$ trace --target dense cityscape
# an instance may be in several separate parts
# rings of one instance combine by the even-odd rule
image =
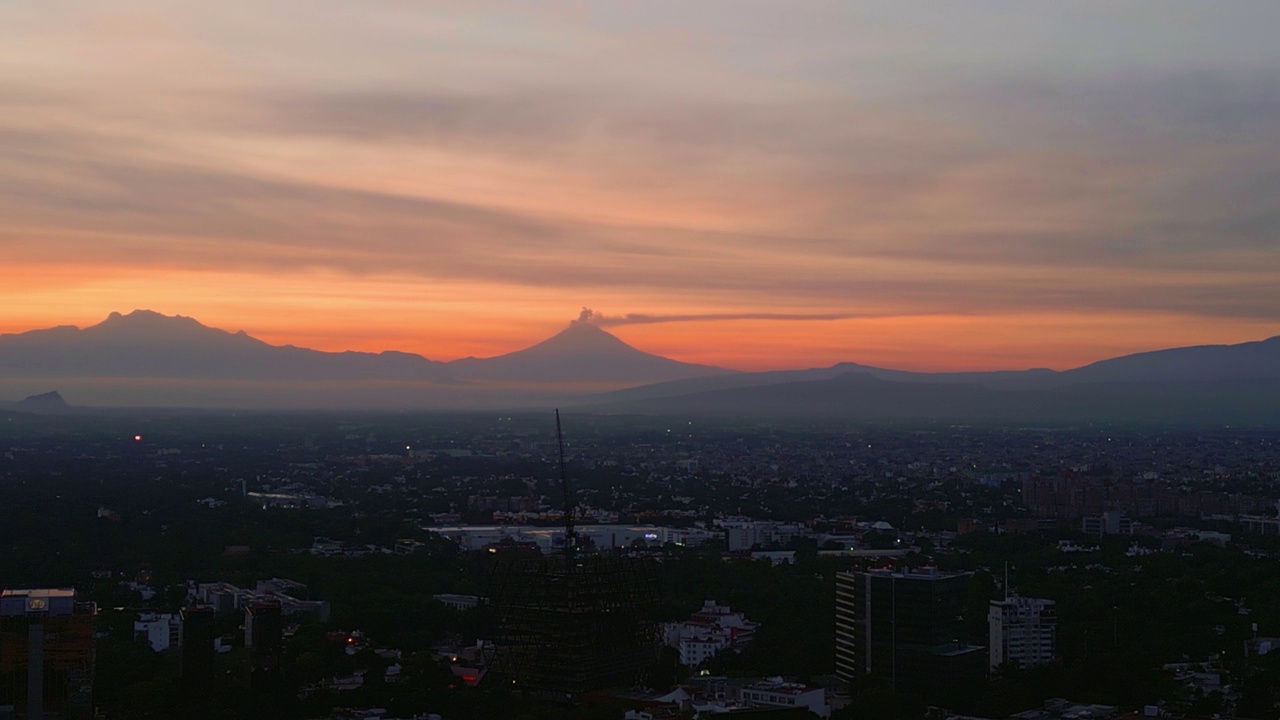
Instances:
[[[1277,717],[1279,648],[1280,437],[1250,429],[811,424],[565,415],[563,478],[553,416],[111,412],[66,417],[9,412],[0,426],[0,503],[9,510],[0,534],[1,707],[15,717],[124,718],[182,717],[395,718],[1015,717]]]
[[[0,0],[0,720],[1280,720],[1280,1],[1026,0],[541,0],[537,2],[360,0]]]

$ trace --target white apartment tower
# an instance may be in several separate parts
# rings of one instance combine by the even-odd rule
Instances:
[[[989,611],[989,631],[990,667],[994,669],[1007,663],[1023,669],[1046,664],[1053,660],[1056,646],[1056,603],[1051,600],[1034,598],[1010,597],[1004,600],[991,600]]]

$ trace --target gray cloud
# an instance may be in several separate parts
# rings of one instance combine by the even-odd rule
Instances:
[[[583,288],[622,287],[645,291],[707,294],[741,304],[869,309],[865,312],[728,313],[681,316],[630,315],[603,319],[612,324],[745,318],[811,320],[927,313],[978,313],[1008,310],[1132,310],[1280,320],[1280,281],[1273,253],[1233,260],[1209,243],[1195,254],[1161,255],[1153,241],[1134,240],[1132,257],[1125,258],[1126,243],[1103,227],[1090,236],[1012,234],[985,236],[943,232],[895,247],[828,238],[749,235],[678,228],[627,227],[548,219],[480,206],[283,181],[149,160],[57,132],[0,132],[0,147],[13,162],[0,180],[0,212],[14,224],[0,231],[6,258],[200,269],[223,268],[275,272],[317,267],[352,273],[409,273],[428,279],[484,280],[534,287]],[[904,263],[892,276],[875,269],[885,261]],[[1274,236],[1261,235],[1251,249],[1264,249]],[[1191,271],[1210,271],[1222,264],[1221,273],[1183,277]],[[46,178],[31,183],[22,168]]]
[[[941,101],[987,114],[1001,131],[1014,130],[1021,136],[1095,145],[1139,141],[1139,150],[1159,141],[1236,143],[1250,138],[1275,141],[1274,131],[1280,127],[1280,67],[1264,65],[1223,67],[1209,66],[1137,70],[1121,69],[1107,75],[1082,78],[1014,73],[946,90]]]
[[[691,322],[755,320],[784,321],[830,321],[854,319],[887,317],[885,315],[866,313],[720,313],[698,314],[661,314],[629,313],[621,315],[606,315],[584,307],[575,322],[580,323],[587,323],[603,327],[628,325]]]
[[[1178,43],[1136,35],[1150,16],[1130,7],[1117,18],[1057,7],[1075,29],[1100,28],[1099,34],[1076,36],[1030,21],[1036,13],[990,4],[981,18],[920,6],[904,11],[834,3],[819,15],[746,9],[726,27],[723,9],[667,7],[706,28],[706,48],[664,35],[670,16],[614,8],[601,23],[624,35],[643,19],[649,34],[622,44],[615,35],[585,38],[571,22],[529,42],[541,53],[556,54],[562,38],[580,44],[557,61],[582,67],[571,83],[531,62],[529,76],[480,72],[482,52],[460,70],[467,82],[432,84],[429,73],[401,64],[378,76],[382,48],[369,46],[368,77],[316,83],[327,67],[294,82],[227,81],[225,87],[98,95],[87,81],[32,88],[17,77],[0,77],[7,113],[0,120],[0,209],[4,259],[283,272],[314,266],[354,274],[387,273],[574,289],[627,288],[663,296],[711,298],[725,306],[781,308],[777,313],[613,316],[596,320],[612,324],[737,319],[826,320],[894,314],[1053,310],[1139,311],[1276,319],[1280,311],[1280,65],[1258,48],[1179,54],[1183,35],[1200,31],[1160,24]],[[464,203],[442,198],[321,185],[250,170],[252,158],[216,158],[217,141],[293,142],[300,139],[355,155],[366,150],[445,151],[536,166],[553,182],[557,171],[614,198],[644,197],[656,217],[695,217],[659,225],[615,219],[591,206],[570,217],[511,210],[499,200]],[[814,38],[842,39],[864,20],[889,17],[898,34],[812,48]],[[1028,25],[1008,46],[978,46],[993,12],[1000,28]],[[1230,22],[1212,20],[1216,38],[1244,24],[1243,13]],[[593,51],[611,59],[595,68],[580,63]],[[773,18],[785,25],[785,40],[772,38]],[[1068,63],[1081,42],[1091,53]],[[502,70],[520,63],[504,50]],[[940,17],[966,31],[948,33]]]
[[[588,98],[553,92],[486,93],[381,91],[322,91],[275,90],[250,93],[236,98],[235,109],[222,120],[237,129],[271,133],[295,133],[325,135],[364,141],[413,140],[428,142],[464,142],[490,147],[494,142],[510,143],[525,147],[568,142],[580,134],[593,113]]]

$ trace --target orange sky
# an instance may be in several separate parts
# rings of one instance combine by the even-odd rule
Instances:
[[[1276,4],[1214,8],[1189,0],[1149,7],[1090,2],[1037,8],[817,2],[788,6],[663,2],[639,4],[342,3],[150,0],[115,9],[82,2],[0,3],[0,333],[99,322],[110,312],[143,308],[195,317],[208,325],[320,349],[407,350],[438,359],[506,353],[550,336],[587,306],[608,317],[712,315],[722,319],[610,325],[610,331],[640,348],[684,360],[747,369],[823,366],[842,360],[919,370],[1069,367],[1128,352],[1191,344],[1241,342],[1280,334],[1280,223],[1274,211],[1280,173],[1280,53],[1267,30],[1280,21]]]

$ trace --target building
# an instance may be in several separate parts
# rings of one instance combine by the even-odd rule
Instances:
[[[239,607],[240,596],[243,591],[236,586],[223,582],[215,582],[213,583],[201,583],[196,588],[194,596],[201,604],[211,607],[219,614],[230,613]]]
[[[826,699],[826,692],[824,688],[797,683],[784,682],[782,678],[770,678],[742,688],[739,692],[740,701],[749,707],[766,707],[803,708],[821,718],[830,717],[832,710]]]
[[[396,540],[393,549],[394,554],[399,555],[411,555],[425,547],[425,544],[413,539],[404,538]]]
[[[251,686],[257,688],[278,687],[283,679],[282,657],[283,645],[283,616],[279,602],[257,601],[247,607],[245,611],[245,646],[249,649],[251,672]]]
[[[657,570],[651,560],[610,555],[583,555],[575,557],[559,556],[499,560],[489,593],[492,620],[493,656],[490,660],[488,677],[498,677],[500,682],[513,682],[518,690],[547,701],[578,703],[584,694],[610,687],[628,687],[637,682],[644,671],[659,659]]]
[[[1024,711],[1010,716],[1009,720],[1105,720],[1119,716],[1119,709],[1115,706],[1079,703],[1061,698],[1052,698],[1044,701],[1043,707]],[[1146,706],[1141,714],[1145,717],[1158,717],[1159,711],[1155,706]]]
[[[754,548],[775,545],[784,545],[796,537],[810,535],[809,530],[803,526],[783,524],[773,522],[731,518],[733,519],[717,519],[714,524],[723,531],[727,549],[731,552],[746,552]]]
[[[437,594],[432,596],[434,600],[459,611],[464,611],[477,608],[482,603],[482,599],[478,596],[472,595],[450,594]]]
[[[735,613],[726,605],[719,605],[713,600],[706,600],[699,611],[692,614],[688,621],[668,623],[663,626],[663,643],[678,650],[681,664],[690,667],[697,667],[723,650],[730,649],[740,651],[753,637],[758,624],[747,620],[742,613]]]
[[[751,551],[751,558],[754,560],[767,560],[773,565],[795,564],[795,551],[787,550],[789,551]]]
[[[190,597],[196,603],[212,607],[219,615],[246,609],[252,605],[265,603],[279,605],[284,616],[294,618],[307,618],[323,623],[329,620],[331,609],[329,601],[300,599],[307,594],[307,588],[304,584],[285,579],[274,578],[257,582],[254,590],[243,589],[225,582],[203,583],[197,585]]]
[[[1133,521],[1123,513],[1116,511],[1107,511],[1095,516],[1087,516],[1082,518],[1082,532],[1092,535],[1133,535]]]
[[[1245,655],[1254,657],[1261,656],[1280,650],[1280,638],[1272,637],[1255,637],[1245,641],[1244,645]],[[1255,632],[1257,626],[1254,624]]]
[[[1239,520],[1247,532],[1265,535],[1280,535],[1280,517],[1259,515],[1240,515]]]
[[[695,713],[697,717],[813,717],[828,718],[832,712],[825,688],[786,680],[781,677],[755,678],[734,678],[700,675],[656,700],[672,702],[683,711]]]
[[[950,688],[972,688],[985,675],[983,648],[965,642],[963,618],[968,596],[967,585],[971,573],[946,573],[933,568],[899,570],[887,569],[838,573],[837,579],[836,616],[836,675],[847,682],[869,675],[885,679],[897,688],[934,697]],[[949,679],[944,685],[936,682],[941,676]]]
[[[254,593],[258,595],[272,595],[287,596],[304,599],[307,594],[307,586],[302,583],[287,579],[279,578],[256,581]]]
[[[181,610],[181,661],[180,670],[182,683],[188,691],[206,692],[212,687],[214,674],[215,640],[215,609],[208,606],[189,606]]]
[[[769,536],[766,528],[759,527],[756,523],[744,523],[730,527],[725,527],[726,546],[730,552],[748,551],[757,546],[766,543]]]
[[[530,543],[544,553],[562,552],[564,545],[564,527],[517,525],[492,525],[487,526],[461,526],[427,527],[422,529],[453,541],[465,552],[481,551],[489,546],[505,543]],[[711,533],[694,529],[680,529],[649,525],[630,525],[599,524],[577,526],[576,531],[579,543],[599,549],[624,549],[639,545],[659,546],[669,542],[677,544],[696,544],[711,538]]]
[[[257,602],[279,603],[283,616],[296,619],[305,617],[321,623],[328,622],[331,612],[331,607],[329,601],[307,599],[308,590],[306,585],[292,580],[273,578],[268,580],[256,582],[254,593],[249,598],[250,603]]]
[[[180,645],[181,629],[181,618],[177,615],[165,613],[145,612],[139,614],[139,618],[134,623],[134,636],[138,641],[145,642],[153,652],[165,652],[171,649],[175,649]]]
[[[1050,663],[1054,659],[1056,647],[1056,603],[1052,600],[1033,598],[1011,597],[1004,600],[991,601],[988,615],[989,631],[989,668],[994,669],[1007,664],[1020,670]]]
[[[93,628],[96,609],[95,603],[77,602],[73,589],[26,589],[0,591],[0,708],[9,707],[16,717],[86,720],[93,717],[92,699],[94,664]]]

